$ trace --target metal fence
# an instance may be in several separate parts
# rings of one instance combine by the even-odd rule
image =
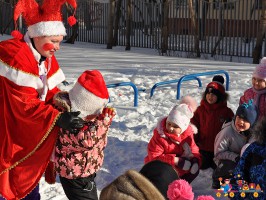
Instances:
[[[262,0],[193,0],[193,10],[189,10],[188,0],[170,0],[169,5],[167,22],[168,36],[167,55],[185,56],[195,57],[195,51],[194,47],[195,37],[193,30],[191,14],[194,13],[197,25],[197,35],[199,39],[199,47],[201,55],[203,54],[213,56],[218,55],[242,57],[252,57],[252,52],[256,43],[256,38],[259,28],[259,23],[262,11]],[[155,1],[133,0],[122,0],[120,9],[119,6],[119,0],[116,0],[114,13],[119,14],[117,38],[117,46],[125,46],[128,41],[131,47],[140,47],[157,49],[159,53],[162,48],[162,28],[165,20],[163,3]],[[110,5],[108,0],[106,2],[93,0],[77,0],[78,4],[78,8],[76,14],[79,24],[77,41],[96,43],[103,44],[107,44]],[[13,28],[12,14],[13,10],[12,5],[0,0],[1,15],[0,13],[0,28],[1,32],[10,33]],[[128,2],[130,2],[131,19],[130,32],[130,41],[126,40],[126,24],[128,16]],[[64,6],[64,17],[67,30],[69,37],[72,33],[73,29],[67,25],[67,10]],[[266,45],[264,40],[262,51],[262,56],[266,56]],[[21,32],[25,32],[25,25],[20,23]]]

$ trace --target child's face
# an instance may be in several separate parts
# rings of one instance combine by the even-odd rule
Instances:
[[[250,127],[250,123],[246,120],[238,116],[236,116],[235,123],[236,130],[239,131],[239,132],[248,130]]]
[[[215,104],[217,102],[218,98],[215,94],[211,93],[207,93],[206,96],[206,101],[210,104]]]
[[[166,122],[166,128],[167,132],[173,134],[177,134],[175,135],[181,134],[181,128],[179,126],[174,123],[167,121]]]
[[[263,79],[255,78],[257,77],[252,77],[252,82],[253,88],[257,90],[261,90],[266,88],[266,81]]]

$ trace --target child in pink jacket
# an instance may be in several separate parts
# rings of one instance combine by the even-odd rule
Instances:
[[[248,89],[245,91],[243,96],[241,96],[239,103],[241,105],[244,103],[248,103],[250,99],[251,101],[252,99],[255,105],[258,109],[259,111],[259,115],[258,119],[260,119],[264,116],[266,116],[266,57],[263,57],[260,62],[260,63],[255,69],[253,72],[252,79],[252,87]]]
[[[96,70],[91,71],[85,71],[78,79],[78,80],[72,89],[68,92],[60,92],[55,95],[54,100],[56,106],[62,110],[73,111],[81,111],[84,121],[84,128],[80,130],[77,134],[74,134],[62,129],[60,130],[56,146],[55,159],[56,171],[59,175],[62,186],[66,195],[70,199],[80,200],[87,199],[93,199],[98,200],[97,189],[94,180],[97,171],[99,170],[103,163],[104,155],[103,151],[107,143],[107,133],[115,113],[112,108],[105,107],[109,98],[108,91],[103,78],[100,72]]]
[[[160,119],[156,127],[153,132],[153,136],[149,142],[147,150],[148,154],[145,158],[145,164],[151,161],[156,160],[160,160],[169,164],[173,166],[178,173],[181,178],[191,182],[195,179],[199,172],[199,167],[201,163],[201,158],[198,146],[195,144],[193,135],[195,132],[195,126],[193,130],[193,128],[190,124],[190,120],[193,116],[193,111],[195,111],[197,104],[193,98],[188,96],[182,100],[180,105],[174,106],[168,116]]]

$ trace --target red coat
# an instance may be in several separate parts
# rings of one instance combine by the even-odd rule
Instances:
[[[39,77],[38,63],[35,58],[31,50],[24,40],[13,39],[0,42],[0,135],[0,194],[7,199],[20,199],[27,195],[38,183],[45,170],[54,147],[58,129],[53,127],[60,113],[50,105],[51,99],[56,92],[60,90],[55,86],[64,80],[64,76],[58,65],[55,57],[52,57],[51,68],[47,76],[49,89],[45,101],[39,100],[39,92],[43,89],[43,84]]]
[[[226,102],[222,102],[217,104],[210,104],[205,101],[207,100],[202,100],[200,105],[195,112],[193,118],[191,119],[191,123],[195,125],[197,127],[198,131],[199,132],[195,135],[195,141],[199,147],[200,150],[208,151],[210,152],[214,152],[214,143],[216,135],[219,133],[223,124],[227,119],[231,120],[232,119],[234,115],[233,111],[229,108],[228,109],[227,104]]]
[[[183,146],[186,142],[190,148],[191,152],[195,158],[196,157],[199,161],[199,166],[201,163],[201,157],[199,152],[199,148],[197,146],[194,141],[193,135],[194,133],[193,129],[190,124],[189,127],[182,133],[178,139],[178,144],[174,142],[165,135],[164,132],[166,132],[166,118],[162,119],[164,120],[159,121],[159,122],[156,128],[155,128],[153,132],[154,134],[149,143],[148,146],[147,151],[148,149],[148,154],[145,158],[145,164],[151,161],[156,160],[160,160],[169,164],[173,166],[177,171],[179,175],[180,176],[181,176],[188,172],[181,169],[176,166],[174,162],[174,158],[177,156],[180,157],[184,155],[184,150]]]

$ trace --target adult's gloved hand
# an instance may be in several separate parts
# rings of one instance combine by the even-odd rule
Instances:
[[[67,130],[72,133],[77,134],[82,127],[83,129],[84,124],[84,120],[78,116],[80,113],[80,111],[76,111],[78,112],[63,112],[60,116],[56,123],[56,125],[66,130]]]

